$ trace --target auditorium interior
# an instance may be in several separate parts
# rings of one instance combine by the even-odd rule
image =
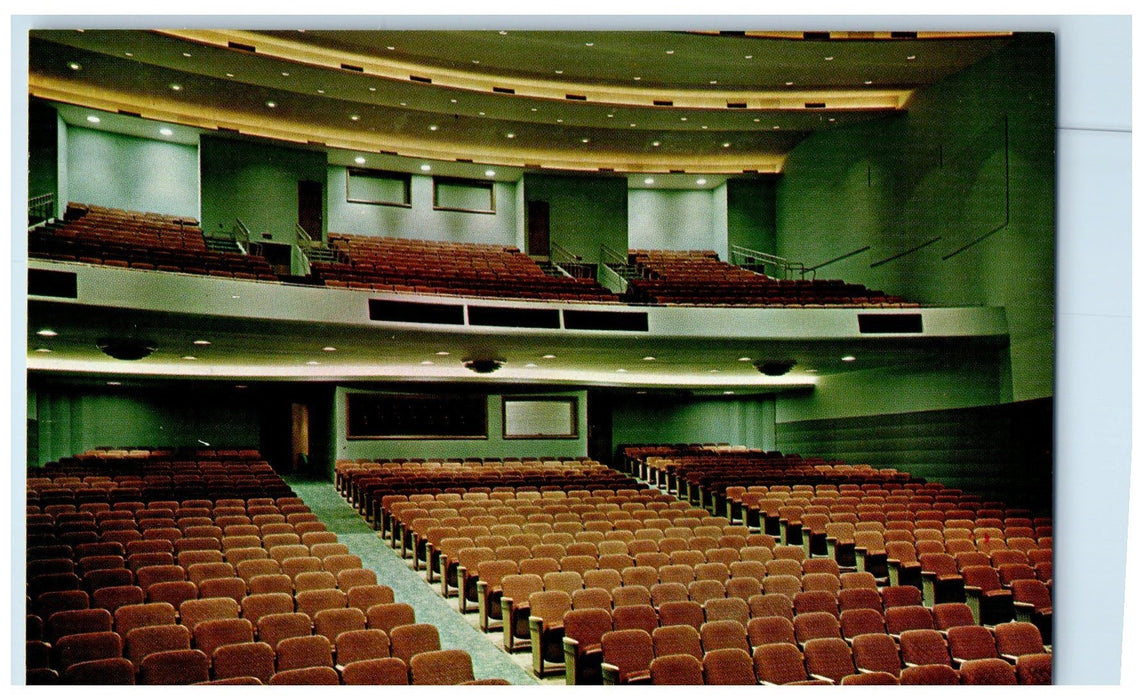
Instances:
[[[16,406],[23,414],[25,475],[13,475],[14,572],[25,571],[25,684],[645,685],[650,684],[1041,684],[1086,677],[1067,660],[1095,633],[1066,608],[1053,634],[1054,575],[1122,602],[1123,591],[1071,566],[1077,531],[1053,544],[1061,489],[1059,382],[1064,233],[1057,194],[1071,177],[1060,162],[1060,37],[1050,31],[625,30],[522,28],[396,29],[381,23],[364,29],[32,28],[27,37],[27,237],[15,246],[27,290]],[[1102,528],[1083,523],[1085,543]]]

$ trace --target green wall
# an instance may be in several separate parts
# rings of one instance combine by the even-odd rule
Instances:
[[[75,126],[66,126],[66,188],[60,196],[69,201],[133,210],[199,218],[199,194],[198,149],[192,146],[98,131]]]
[[[503,439],[502,398],[511,394],[493,393],[487,395],[488,439],[436,440],[406,440],[396,439],[376,440],[346,439],[346,394],[363,390],[337,386],[334,398],[331,444],[335,446],[334,459],[437,457],[441,458],[472,457],[532,457],[555,456],[579,457],[587,455],[587,391],[527,392],[527,396],[576,397],[578,411],[577,422],[579,434],[577,438],[563,439]],[[418,393],[430,390],[425,386],[412,388]]]
[[[626,179],[620,177],[535,175],[526,174],[524,178],[524,196],[527,201],[547,201],[550,205],[550,240],[579,255],[587,262],[598,262],[600,258],[600,245],[604,244],[621,253],[627,250],[628,222],[628,196]]]
[[[629,247],[635,249],[688,250],[713,250],[725,261],[727,250],[727,203],[725,186],[707,190],[667,190],[631,189],[628,193],[628,223],[627,238]]]
[[[761,449],[775,449],[775,402],[773,396],[736,399],[720,397],[675,397],[649,394],[618,398],[614,401],[612,411],[612,440],[614,446],[626,444],[687,443],[723,442]]]
[[[1051,398],[1026,402],[924,411],[903,411],[879,415],[779,423],[777,434],[782,451],[820,457],[853,464],[871,464],[883,468],[894,468],[928,480],[1018,506],[1050,512],[1052,501],[1053,406]]]
[[[433,210],[433,177],[417,175],[411,177],[411,207],[388,206],[347,201],[346,167],[330,165],[327,169],[327,189],[328,231],[399,238],[492,244],[522,247],[523,240],[517,226],[517,183],[493,183],[495,214]]]
[[[270,145],[204,135],[200,141],[202,193],[202,228],[207,235],[219,236],[222,230],[229,234],[238,218],[250,229],[252,240],[262,240],[262,233],[270,233],[273,241],[292,244],[296,239],[296,225],[298,221],[298,182],[302,180],[326,183],[326,155],[321,152],[292,149]],[[328,215],[323,212],[323,221],[328,221]]]
[[[772,254],[776,252],[775,208],[776,176],[762,179],[742,180],[731,179],[727,181],[727,237],[728,247],[736,245],[758,251]]]
[[[777,253],[812,266],[869,245],[869,250],[819,270],[818,278],[840,278],[928,304],[1005,306],[1009,320],[1012,394],[1015,401],[1053,395],[1054,306],[1055,98],[1054,44],[1051,34],[1019,35],[1001,52],[913,96],[904,115],[812,134],[789,155],[777,191]],[[956,255],[957,250],[995,230],[990,237]],[[903,253],[909,254],[880,265],[873,264]]]
[[[28,387],[29,421],[35,423],[35,434],[29,432],[28,457],[30,467],[102,446],[122,447],[139,446],[194,447],[200,439],[216,447],[257,447],[259,443],[258,406],[252,401],[242,401],[233,392],[193,383],[181,384],[164,390],[132,388],[128,379],[122,387]]]

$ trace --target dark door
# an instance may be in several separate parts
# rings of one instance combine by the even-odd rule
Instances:
[[[323,241],[322,208],[323,187],[321,182],[303,180],[298,182],[298,222],[305,231],[316,241]]]
[[[527,220],[526,224],[528,234],[527,251],[528,255],[546,256],[550,255],[550,206],[548,202],[536,200],[527,202],[526,215]]]

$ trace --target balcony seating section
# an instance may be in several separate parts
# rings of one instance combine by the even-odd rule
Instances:
[[[330,232],[330,245],[340,258],[337,262],[315,262],[312,269],[328,286],[388,292],[586,302],[619,302],[617,297],[593,279],[549,276],[537,263],[514,247],[490,244],[459,243],[359,235]]]
[[[631,280],[623,298],[631,303],[700,306],[754,306],[807,308],[828,307],[861,308],[898,308],[919,306],[901,298],[838,280],[788,280],[772,278],[719,260],[717,253],[710,251],[629,250],[627,263],[634,267],[640,276]]]
[[[27,524],[27,676],[29,683],[137,684],[248,683],[254,684],[459,683],[473,681],[472,661],[464,652],[443,654],[435,626],[416,622],[412,607],[394,600],[393,590],[364,568],[254,450],[182,450],[149,449],[97,449],[29,472]],[[182,477],[198,483],[194,489],[184,490]]]
[[[192,218],[123,210],[87,204],[69,203],[62,222],[31,230],[29,234],[29,254],[33,257],[137,269],[198,274],[249,280],[279,281],[269,264],[263,256],[209,250],[198,222]]]
[[[920,585],[893,585],[868,569],[877,546],[895,529],[922,536],[940,512],[941,542],[962,541],[967,520],[980,525],[980,541],[997,544],[996,535],[984,530],[996,521],[1016,539],[1025,520],[1049,527],[1049,519],[900,474],[864,466],[842,469],[793,456],[787,474],[771,486],[753,483],[748,488],[784,504],[806,502],[777,520],[773,534],[767,533],[768,513],[760,507],[753,525],[742,522],[749,510],[710,512],[715,505],[726,509],[748,490],[725,487],[722,500],[700,499],[700,505],[643,484],[614,488],[563,486],[443,486],[440,482],[381,497],[379,524],[395,551],[440,584],[443,597],[456,597],[460,613],[476,611],[477,624],[484,632],[500,631],[506,651],[530,654],[537,677],[559,669],[553,652],[562,637],[566,684],[677,682],[680,676],[697,682],[696,665],[676,659],[650,666],[658,658],[687,653],[700,662],[706,680],[741,676],[746,664],[708,657],[711,651],[734,649],[754,658],[753,682],[767,682],[760,674],[776,645],[792,646],[800,670],[790,677],[804,683],[896,683],[915,654],[941,659],[956,680],[963,639],[974,642],[972,657],[987,657],[993,627],[982,626],[971,605],[925,600]],[[838,520],[880,536],[863,542],[852,565],[844,565],[833,556],[837,546],[817,548],[816,532],[804,526],[816,507],[838,506]],[[637,446],[627,452],[628,463],[704,455],[750,457],[749,451],[727,446]],[[377,462],[339,464],[341,495],[353,502],[357,475],[387,464],[389,470],[415,472],[426,462]],[[1013,629],[1033,640],[1009,656],[1041,669],[1051,654],[1034,624]],[[517,460],[457,460],[453,471],[498,469]],[[987,561],[1007,562],[1016,550],[992,546]],[[621,633],[633,647],[608,653],[607,640]],[[672,482],[686,494],[690,486],[685,476]],[[910,683],[928,676],[910,672]],[[1030,671],[1019,677],[1044,679]],[[962,557],[967,566],[981,559]],[[648,473],[642,463],[632,473]],[[427,473],[440,473],[435,461]],[[748,473],[736,462],[735,474]]]

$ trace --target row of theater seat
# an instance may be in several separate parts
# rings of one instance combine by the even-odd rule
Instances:
[[[330,245],[339,254],[340,262],[313,264],[313,271],[329,286],[342,286],[386,291],[559,300],[564,301],[616,302],[618,298],[593,279],[548,275],[536,262],[513,247],[463,243],[450,243],[422,240],[384,238],[338,233],[330,233]]]
[[[795,620],[809,631],[815,618],[824,637],[847,639],[864,634],[896,634],[916,628],[935,631],[938,624],[930,607],[924,607],[919,586],[887,586],[880,590],[872,572],[844,572],[835,559],[814,557],[800,544],[782,544],[780,537],[756,532],[649,488],[595,494],[584,490],[551,491],[493,501],[491,493],[414,494],[389,497],[384,503],[392,546],[413,559],[414,569],[424,563],[429,581],[440,575],[445,596],[456,592],[461,613],[475,601],[480,628],[491,632],[500,620],[507,651],[531,649],[534,671],[539,676],[558,666],[560,634],[566,639],[567,616],[575,610],[600,610],[613,617],[620,628],[632,625],[652,634],[654,627],[690,624],[697,631],[710,622],[737,624],[755,648],[769,641],[761,629],[780,617],[793,629]],[[941,612],[954,608],[959,625],[983,630],[967,604],[942,603]],[[806,630],[797,645],[817,637]],[[882,601],[882,593],[896,601],[890,606]],[[681,536],[684,524],[692,538]],[[457,537],[465,527],[469,537]],[[901,607],[887,616],[888,607]]]
[[[471,659],[461,650],[442,650],[435,626],[416,622],[412,606],[394,601],[393,593],[295,497],[63,504],[30,508],[26,523],[37,539],[28,548],[27,682],[182,684],[200,682],[394,684],[474,683]],[[66,476],[30,477],[33,487],[99,483],[106,475],[80,477],[73,461]]]
[[[209,251],[201,229],[193,219],[155,215],[73,203],[69,203],[63,222],[51,224],[29,231],[29,251],[32,256],[64,261],[74,261],[107,266],[230,277],[249,280],[279,281],[269,264],[261,255]]]

